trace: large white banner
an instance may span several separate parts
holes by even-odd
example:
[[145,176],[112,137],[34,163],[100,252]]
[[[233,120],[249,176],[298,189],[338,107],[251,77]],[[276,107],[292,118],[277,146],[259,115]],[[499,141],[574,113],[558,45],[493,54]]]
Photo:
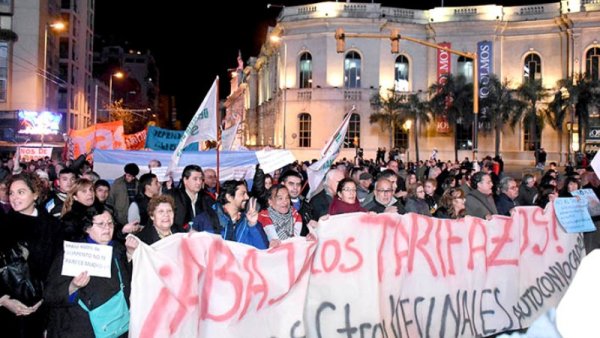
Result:
[[557,304],[573,278],[584,253],[582,235],[565,233],[559,225],[550,206],[546,212],[536,207],[518,207],[513,217],[497,216],[490,221],[469,217],[458,221],[438,219],[412,214],[403,215],[358,213],[335,216],[320,223],[317,233],[319,242],[309,242],[304,237],[286,241],[275,249],[260,251],[245,245],[223,241],[218,236],[201,233],[172,235],[150,247],[141,244],[134,256],[134,269],[131,300],[131,337],[426,337],[462,337],[487,336],[528,326],[538,316]]

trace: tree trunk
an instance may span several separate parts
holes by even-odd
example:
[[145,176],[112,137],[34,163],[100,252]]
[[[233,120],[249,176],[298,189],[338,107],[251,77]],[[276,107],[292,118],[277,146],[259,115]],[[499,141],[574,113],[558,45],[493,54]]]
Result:
[[562,144],[563,136],[563,131],[564,130],[560,129],[556,132],[558,133],[559,143],[560,146],[559,149],[560,154],[559,159],[559,166],[561,162],[562,164],[563,162],[563,142]]
[[454,125],[454,147],[455,157],[455,161],[458,161],[458,137],[457,132],[458,124],[455,118]]
[[415,124],[413,132],[414,136],[415,146],[415,150],[416,162],[418,165],[419,159],[419,155],[418,136],[419,124],[418,117],[416,117],[415,120]]
[[539,149],[540,148],[536,145],[537,141],[536,122],[537,116],[535,113],[529,116],[529,140],[535,150]]
[[495,124],[495,156],[499,156],[500,148],[500,137],[502,126],[501,121],[497,120]]
[[394,147],[394,143],[395,129],[393,120],[391,124],[390,141],[390,147],[389,151],[391,151]]

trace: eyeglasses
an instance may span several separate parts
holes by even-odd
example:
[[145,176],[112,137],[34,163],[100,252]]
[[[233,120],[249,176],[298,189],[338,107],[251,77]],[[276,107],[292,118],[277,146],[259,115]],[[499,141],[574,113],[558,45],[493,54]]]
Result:
[[356,192],[357,190],[358,189],[347,188],[343,188],[342,191],[345,192]]
[[376,189],[377,192],[388,194],[388,193],[392,193],[394,191],[391,189]]
[[100,228],[113,228],[114,226],[114,225],[113,221],[109,221],[105,222],[93,222],[92,224]]

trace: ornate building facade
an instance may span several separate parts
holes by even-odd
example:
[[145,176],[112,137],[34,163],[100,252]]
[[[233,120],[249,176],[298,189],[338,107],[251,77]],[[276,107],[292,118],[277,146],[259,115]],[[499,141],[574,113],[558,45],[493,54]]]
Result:
[[[438,81],[440,58],[438,50],[404,40],[400,41],[399,53],[390,53],[390,39],[374,39],[346,38],[344,53],[336,53],[335,29],[342,28],[346,34],[357,33],[386,36],[397,30],[400,34],[437,44],[446,43],[454,50],[475,52],[482,43],[487,45],[488,70],[516,87],[528,79],[541,79],[544,87],[556,90],[556,81],[579,74],[588,74],[598,81],[600,53],[600,5],[599,1],[564,1],[540,5],[507,7],[492,5],[465,7],[442,7],[429,10],[417,10],[385,7],[375,3],[356,3],[328,2],[282,8],[275,27],[271,28],[259,55],[244,70],[245,87],[244,94],[245,126],[244,141],[249,146],[271,145],[291,150],[299,160],[317,158],[322,148],[347,113],[354,107],[344,150],[340,157],[354,157],[356,147],[364,147],[366,158],[374,158],[378,147],[390,147],[391,128],[368,122],[373,110],[369,100],[378,93],[384,94],[388,89],[425,96],[429,87]],[[459,159],[473,154],[473,126],[457,124],[456,131],[446,132],[434,122],[418,130],[420,158],[425,158],[437,147],[441,159],[453,159],[455,146],[459,149]],[[500,149],[504,159],[525,163],[533,161],[533,147],[527,127],[521,125],[513,129],[507,127],[503,130]],[[556,131],[546,125],[536,138],[549,154],[549,160],[564,161],[573,141],[565,137],[560,141]],[[456,75],[462,74],[472,82],[473,61],[451,54],[447,70]],[[414,159],[414,127],[395,131],[395,147],[407,148],[408,159]],[[478,149],[480,157],[494,153],[494,134],[479,132]],[[578,137],[578,130],[573,130],[574,137]]]

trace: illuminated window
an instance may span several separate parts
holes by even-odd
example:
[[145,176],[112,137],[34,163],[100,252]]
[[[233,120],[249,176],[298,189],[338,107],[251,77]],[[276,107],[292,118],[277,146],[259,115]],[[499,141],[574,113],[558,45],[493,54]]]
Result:
[[299,88],[312,88],[312,57],[310,53],[306,52],[300,56],[299,65]]
[[600,81],[600,48],[596,47],[590,49],[586,54],[586,72],[589,77],[594,81]]
[[311,118],[310,114],[306,113],[302,113],[298,116],[299,122],[299,147],[311,147]]
[[344,148],[356,148],[360,147],[360,114],[353,114],[350,118],[349,124],[344,143]]
[[524,81],[530,81],[541,80],[541,60],[539,55],[533,53],[529,53],[525,58],[524,63],[524,74],[523,72]]
[[344,62],[344,88],[361,88],[361,58],[359,54],[355,51],[351,51],[346,54]]
[[396,58],[394,70],[394,83],[395,91],[399,91],[404,92],[409,91],[409,60],[403,55],[401,55]]
[[473,63],[472,59],[467,58],[463,56],[460,56],[457,61],[458,73],[458,75],[462,75],[466,78],[467,82],[472,82],[473,76]]

